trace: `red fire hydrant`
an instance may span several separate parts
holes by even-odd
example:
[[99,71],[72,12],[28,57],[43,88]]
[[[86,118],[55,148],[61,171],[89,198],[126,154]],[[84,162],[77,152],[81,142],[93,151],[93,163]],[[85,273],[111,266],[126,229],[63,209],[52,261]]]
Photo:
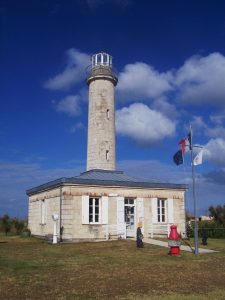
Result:
[[170,248],[169,255],[176,256],[180,254],[180,246],[179,235],[177,231],[177,226],[175,225],[171,225],[170,228],[170,233],[168,239],[168,245]]

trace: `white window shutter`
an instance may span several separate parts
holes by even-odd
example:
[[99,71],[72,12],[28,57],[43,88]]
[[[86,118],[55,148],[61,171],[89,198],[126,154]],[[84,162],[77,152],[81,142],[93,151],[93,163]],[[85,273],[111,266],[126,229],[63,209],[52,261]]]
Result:
[[102,224],[108,224],[108,196],[102,196],[101,201],[101,207],[102,211],[101,218]]
[[168,208],[168,223],[174,223],[174,210],[173,203],[173,199],[169,199],[167,200]]
[[124,197],[117,197],[117,233],[119,233],[124,230],[125,226],[124,215]]
[[89,196],[83,195],[82,198],[82,224],[89,224]]
[[42,211],[43,210],[42,206],[43,208],[42,203],[43,203],[42,200],[39,202],[40,216],[40,224],[42,224],[43,220],[43,214]]
[[44,212],[45,218],[45,222],[46,224],[48,219],[47,216],[47,212],[48,204],[48,200],[46,199],[44,203]]
[[41,224],[45,224],[46,216],[46,207],[45,203],[46,205],[45,201],[41,201],[40,205],[41,213]]
[[156,223],[158,222],[157,215],[157,200],[159,199],[155,198],[151,198],[151,200],[152,206],[151,204],[152,210],[152,223]]

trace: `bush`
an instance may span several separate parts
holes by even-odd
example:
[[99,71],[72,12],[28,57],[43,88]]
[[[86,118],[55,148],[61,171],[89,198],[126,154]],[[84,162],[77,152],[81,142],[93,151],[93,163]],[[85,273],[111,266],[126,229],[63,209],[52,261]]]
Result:
[[6,213],[1,219],[1,222],[2,228],[5,233],[5,235],[9,235],[7,234],[9,233],[11,229],[11,224],[12,226],[10,218]]
[[191,224],[187,223],[186,226],[186,233],[188,238],[190,238],[194,237],[194,230]]
[[[206,229],[207,233],[207,236],[210,238],[225,238],[225,227],[222,225],[218,225],[218,223],[213,220],[211,221],[199,221],[198,224],[198,235],[201,239],[204,229]],[[194,227],[194,222],[191,222],[191,224],[187,223],[186,227],[187,237],[189,238],[194,237],[194,231],[195,225]]]
[[31,232],[30,229],[26,228],[22,230],[21,235],[21,236],[26,237],[30,237],[31,236]]
[[13,223],[16,230],[16,234],[19,235],[20,235],[25,227],[25,221],[17,219],[18,218],[14,218]]
[[200,221],[198,225],[199,229],[199,236],[202,237],[202,233],[203,229],[206,229],[207,231],[208,237],[213,238],[225,238],[225,226],[219,224],[213,220],[211,221]]

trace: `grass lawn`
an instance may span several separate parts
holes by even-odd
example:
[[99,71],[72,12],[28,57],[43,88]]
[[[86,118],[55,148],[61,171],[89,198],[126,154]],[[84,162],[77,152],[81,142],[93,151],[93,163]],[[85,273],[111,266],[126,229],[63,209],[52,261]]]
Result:
[[9,237],[0,236],[0,299],[104,299],[178,299],[192,299],[196,300],[205,299],[225,299],[225,240],[209,240],[209,248],[222,251],[218,253],[195,255],[183,251],[180,257],[171,257],[167,255],[169,249],[145,244],[144,249],[137,249],[134,241],[116,241],[93,243],[63,244],[51,245],[45,241],[33,238]]

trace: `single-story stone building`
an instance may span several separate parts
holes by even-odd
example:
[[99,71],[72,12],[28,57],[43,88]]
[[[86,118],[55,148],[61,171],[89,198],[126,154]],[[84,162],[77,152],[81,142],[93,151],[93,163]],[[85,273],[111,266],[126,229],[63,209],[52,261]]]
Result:
[[29,227],[33,235],[42,236],[46,236],[53,233],[53,225],[52,214],[56,212],[59,216],[58,225],[58,235],[63,240],[99,240],[114,238],[120,238],[135,237],[137,224],[141,222],[143,226],[142,230],[145,237],[151,237],[162,234],[167,234],[170,224],[177,224],[179,232],[185,232],[185,208],[184,197],[186,186],[178,184],[160,183],[153,182],[130,177],[119,171],[96,170],[92,170],[83,173],[79,176],[68,178],[63,178],[50,182],[27,191],[29,198]]

